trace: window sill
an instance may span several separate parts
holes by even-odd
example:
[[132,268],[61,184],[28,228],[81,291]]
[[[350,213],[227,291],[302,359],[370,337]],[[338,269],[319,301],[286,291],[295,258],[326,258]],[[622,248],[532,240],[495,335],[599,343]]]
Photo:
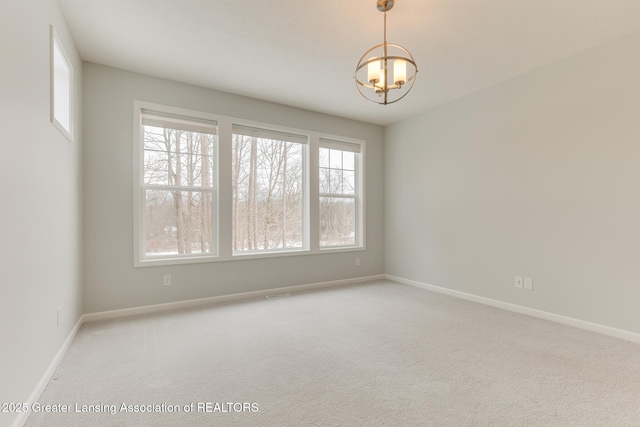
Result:
[[134,267],[150,267],[170,265],[190,264],[199,263],[205,263],[219,261],[219,256],[192,256],[188,257],[186,256],[184,257],[170,257],[154,258],[136,259],[134,262]]
[[314,255],[349,252],[356,252],[365,250],[364,246],[350,246],[348,247],[341,247],[321,248],[317,250],[308,250],[304,249],[294,250],[283,250],[271,252],[259,253],[254,252],[250,253],[237,253],[230,256],[201,256],[183,257],[165,258],[136,260],[133,267],[151,267],[200,263],[209,263],[258,259],[277,258],[297,256]]

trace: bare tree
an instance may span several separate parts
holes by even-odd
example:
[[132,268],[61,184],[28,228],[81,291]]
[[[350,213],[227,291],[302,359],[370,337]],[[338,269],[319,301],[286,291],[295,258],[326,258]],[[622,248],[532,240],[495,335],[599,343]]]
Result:
[[302,228],[302,150],[300,144],[259,137],[234,134],[232,177],[234,199],[233,250],[254,250],[284,248],[292,244],[301,246]]

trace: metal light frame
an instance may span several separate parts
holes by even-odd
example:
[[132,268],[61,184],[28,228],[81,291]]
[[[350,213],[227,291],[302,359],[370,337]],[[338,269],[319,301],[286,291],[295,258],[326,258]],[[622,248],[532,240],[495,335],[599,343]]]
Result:
[[[384,13],[384,39],[383,43],[375,46],[365,52],[360,59],[354,73],[354,79],[359,93],[366,99],[374,103],[385,105],[393,103],[398,101],[406,96],[414,85],[418,70],[417,65],[413,56],[407,49],[397,44],[387,42],[386,27],[386,17],[387,13],[394,5],[394,0],[377,0],[377,9]],[[413,68],[412,73],[406,72],[406,81],[396,81],[389,84],[388,81],[390,75],[388,71],[390,67],[396,60],[401,60]],[[373,64],[377,62],[381,63],[380,74],[385,76],[383,83],[380,79],[368,80],[368,72],[369,64]],[[399,90],[401,94],[397,99],[390,99],[389,93],[393,90]],[[382,56],[374,56],[365,60],[370,54],[378,49],[382,49]],[[397,54],[389,55],[389,49],[395,50]],[[367,77],[363,80],[359,74],[363,74],[363,69]]]

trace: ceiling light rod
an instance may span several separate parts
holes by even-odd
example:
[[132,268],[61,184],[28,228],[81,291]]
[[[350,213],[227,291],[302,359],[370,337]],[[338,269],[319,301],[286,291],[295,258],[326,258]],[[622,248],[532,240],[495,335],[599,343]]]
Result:
[[[387,42],[387,12],[393,8],[394,0],[377,0],[377,9],[384,13],[383,43],[375,46],[362,55],[355,70],[354,77],[358,90],[363,97],[372,102],[385,105],[399,101],[410,91],[413,86],[417,72],[417,66],[414,58],[408,50],[399,45]],[[378,56],[370,56],[375,55],[377,50]]]

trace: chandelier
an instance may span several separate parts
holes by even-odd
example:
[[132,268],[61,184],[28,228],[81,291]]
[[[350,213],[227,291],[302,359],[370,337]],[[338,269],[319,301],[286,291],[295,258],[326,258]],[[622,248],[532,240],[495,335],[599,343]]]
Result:
[[408,50],[399,45],[387,42],[386,31],[386,19],[387,11],[391,10],[394,4],[394,0],[377,0],[377,9],[384,13],[384,39],[383,43],[375,46],[364,53],[359,61],[354,74],[356,86],[363,97],[372,102],[385,105],[396,102],[406,96],[413,86],[417,72],[417,66],[413,56]]

